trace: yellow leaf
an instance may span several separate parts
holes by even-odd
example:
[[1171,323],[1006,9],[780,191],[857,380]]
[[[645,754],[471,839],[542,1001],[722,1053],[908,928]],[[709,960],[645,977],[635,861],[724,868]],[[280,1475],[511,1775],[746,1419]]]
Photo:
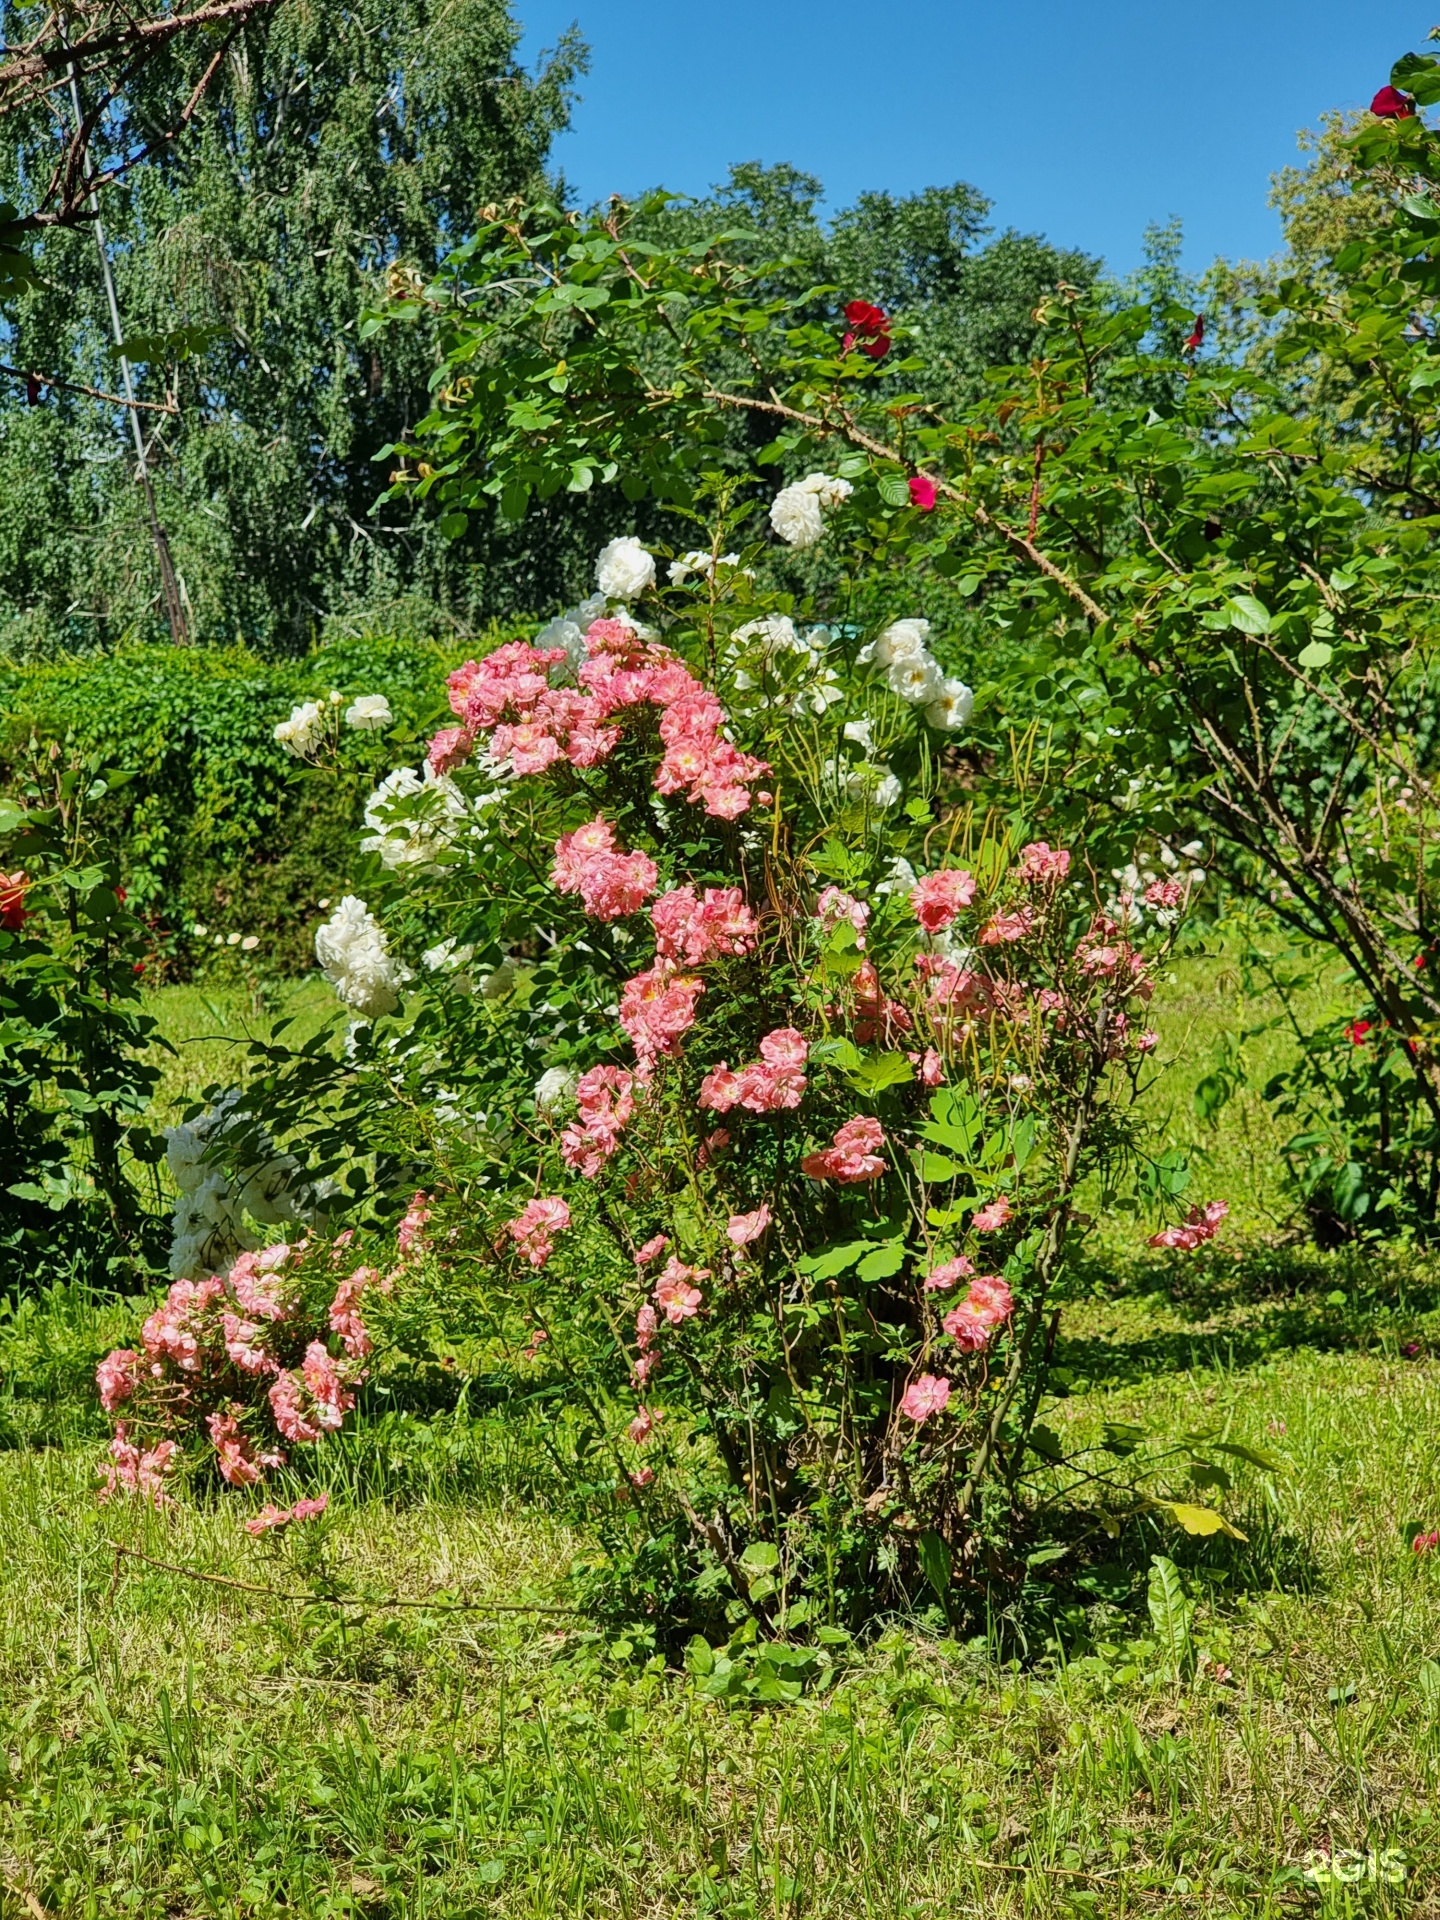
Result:
[[1188,1503],[1164,1503],[1174,1519],[1183,1530],[1192,1535],[1206,1536],[1221,1532],[1234,1539],[1244,1541],[1246,1536],[1225,1519],[1223,1515],[1212,1509]]

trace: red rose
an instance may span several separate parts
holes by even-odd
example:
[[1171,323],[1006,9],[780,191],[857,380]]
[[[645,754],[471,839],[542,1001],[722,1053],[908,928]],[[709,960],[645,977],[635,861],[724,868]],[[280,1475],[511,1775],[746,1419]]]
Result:
[[847,327],[842,346],[842,354],[846,354],[858,347],[862,353],[874,360],[883,359],[890,349],[890,319],[883,309],[861,300],[855,300],[848,303],[844,311]]
[[1184,343],[1184,350],[1188,352],[1194,352],[1202,345],[1204,336],[1204,314],[1196,314],[1192,331]]
[[937,502],[937,486],[934,480],[924,475],[916,475],[909,479],[908,486],[911,505],[923,512],[930,512],[934,510]]
[[1368,1033],[1373,1029],[1373,1023],[1362,1019],[1357,1019],[1345,1027],[1345,1034],[1353,1046],[1359,1046],[1365,1043]]
[[11,875],[0,872],[0,927],[7,931],[19,931],[26,917],[26,910],[23,903],[25,895],[31,883],[23,871],[17,871]]
[[1391,85],[1386,85],[1377,92],[1370,105],[1370,111],[1378,117],[1400,119],[1414,116],[1414,106],[1411,100]]

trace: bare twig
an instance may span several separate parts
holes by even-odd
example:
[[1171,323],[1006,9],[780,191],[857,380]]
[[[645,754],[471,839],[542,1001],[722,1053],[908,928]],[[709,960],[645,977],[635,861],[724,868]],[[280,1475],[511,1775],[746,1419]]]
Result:
[[145,402],[106,392],[83,384],[36,372],[28,373],[4,364],[0,364],[0,376],[8,377],[29,386],[32,382],[37,386],[72,392],[117,406],[175,416],[180,413],[175,405]]

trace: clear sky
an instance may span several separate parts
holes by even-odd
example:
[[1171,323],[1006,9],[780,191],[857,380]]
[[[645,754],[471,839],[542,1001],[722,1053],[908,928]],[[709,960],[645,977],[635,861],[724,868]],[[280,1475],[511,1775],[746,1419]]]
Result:
[[1254,258],[1276,250],[1280,229],[1266,203],[1269,175],[1295,157],[1295,135],[1329,108],[1365,106],[1400,52],[1420,48],[1440,14],[1440,0],[1189,0],[909,0],[899,5],[870,0],[513,0],[529,61],[573,22],[591,45],[592,67],[555,158],[582,201],[657,185],[696,193],[723,179],[732,160],[787,161],[822,178],[832,207],[871,187],[903,192],[963,179],[994,201],[993,220],[1103,255],[1115,272],[1136,266],[1145,225],[1179,215],[1186,226],[1186,265],[1199,270],[1218,254]]

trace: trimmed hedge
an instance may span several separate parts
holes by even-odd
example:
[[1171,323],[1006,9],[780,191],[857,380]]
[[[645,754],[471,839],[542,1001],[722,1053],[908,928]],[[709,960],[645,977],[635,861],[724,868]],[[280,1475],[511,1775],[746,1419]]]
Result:
[[[300,973],[314,964],[311,943],[320,901],[350,888],[358,862],[358,818],[370,786],[395,764],[419,764],[428,732],[442,720],[444,675],[465,657],[496,642],[492,634],[462,642],[389,635],[339,639],[298,660],[267,661],[242,646],[180,648],[150,644],[129,644],[112,652],[29,665],[0,662],[0,788],[8,781],[32,741],[60,743],[134,776],[121,792],[103,802],[105,829],[118,835],[132,899],[155,927],[157,951],[183,972],[203,951],[188,932],[197,920],[214,934],[258,935],[260,958],[269,972]],[[274,742],[273,729],[299,700],[325,697],[332,687],[348,699],[360,693],[384,693],[396,722],[384,735],[344,733],[342,754],[351,778],[329,781],[306,771]]]

